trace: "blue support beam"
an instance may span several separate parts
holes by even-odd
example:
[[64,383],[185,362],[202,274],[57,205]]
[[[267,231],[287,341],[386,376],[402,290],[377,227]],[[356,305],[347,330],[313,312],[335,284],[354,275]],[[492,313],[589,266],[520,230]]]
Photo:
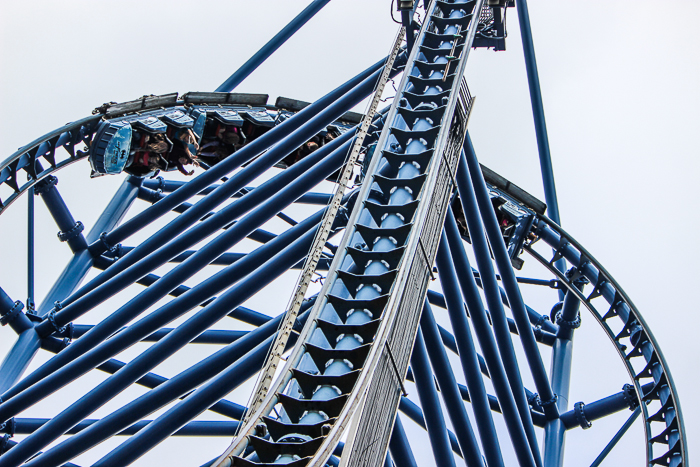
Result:
[[641,409],[638,407],[630,416],[623,425],[618,431],[591,465],[590,467],[596,467],[600,466],[607,456],[621,439],[636,420],[641,413]]
[[[160,234],[167,226],[134,249],[126,256],[98,276],[91,284],[102,284],[94,288],[89,284],[81,290],[93,289],[65,307],[56,314],[55,321],[59,326],[67,324],[166,262],[220,229],[251,209],[259,207],[214,240],[210,242],[181,265],[163,276],[155,285],[140,295],[141,300],[147,295],[160,298],[207,265],[291,203],[303,193],[309,185],[317,184],[340,167],[350,146],[352,134],[346,133],[264,184],[265,189],[254,190],[164,246]],[[230,179],[227,183],[236,183],[240,177],[245,178],[250,177],[248,170],[257,171],[263,158],[287,152],[287,148],[282,147],[270,151]],[[197,214],[197,207],[209,198],[205,198],[168,225],[170,226],[193,213],[195,222],[202,213]],[[44,322],[36,327],[41,332],[49,332],[51,323]],[[153,244],[163,245],[154,253],[142,248]],[[163,295],[155,290],[165,290]]]
[[[426,300],[421,317],[420,331],[425,341],[428,355],[445,405],[466,462],[468,466],[484,466],[481,449],[477,441],[461,397],[458,385],[439,334],[438,327],[429,304]],[[500,463],[493,464],[489,461],[489,466],[503,466],[499,448],[493,455],[489,450],[498,446],[498,439],[488,405],[488,399],[484,397],[477,397],[476,404],[483,403],[485,398],[485,406],[474,407],[475,412],[479,412],[479,416],[488,411],[488,417],[484,417],[490,422],[487,430],[480,431],[486,447],[484,451],[488,454],[488,459],[500,459]],[[479,374],[480,370],[476,369],[477,379],[483,390],[483,382]],[[477,415],[477,421],[481,429],[482,418]],[[479,396],[485,395],[485,390]],[[467,378],[468,384],[471,378]]]
[[[399,410],[410,418],[415,423],[425,430],[427,430],[426,422],[421,408],[407,397],[401,397],[399,404]],[[461,457],[462,455],[457,439],[453,432],[447,429],[447,433],[452,451],[456,454]]]
[[[102,241],[90,243],[90,249],[99,253],[105,251],[109,245],[117,244],[211,185],[218,182],[221,178],[260,155],[274,145],[282,141],[294,148],[298,147],[350,109],[370,93],[382,70],[385,60],[382,59],[364,71],[253,141],[223,160],[214,167],[191,180],[185,185],[151,207],[138,214],[117,229],[107,232]],[[161,244],[174,238],[214,207],[237,192],[251,180],[245,179],[241,185],[226,182],[197,204],[197,209],[186,217],[182,216],[158,232],[161,241],[150,246],[146,254],[156,249]],[[290,135],[303,133],[303,137],[297,140],[287,139]],[[87,292],[92,287],[84,287],[79,296]],[[391,74],[398,73],[398,64]],[[253,171],[248,173],[257,176]],[[306,131],[299,131],[302,127]]]
[[[239,425],[238,421],[194,421],[187,424],[173,434],[173,436],[218,436],[231,437],[235,435]],[[51,419],[14,418],[13,430],[14,434],[19,435],[31,434],[49,421]],[[149,420],[142,420],[117,433],[116,436],[132,436],[152,422]],[[77,433],[98,422],[100,420],[94,419],[85,420],[66,433],[72,435]]]
[[[49,450],[37,461],[39,465],[49,462],[56,463],[65,462],[122,430],[178,398],[190,399],[198,393],[187,394],[194,388],[217,375],[229,374],[236,377],[235,381],[227,378],[228,388],[227,393],[240,383],[247,380],[260,368],[281,320],[280,316],[251,332],[243,338],[201,361],[150,391],[105,417],[72,438]],[[222,403],[221,397],[206,406],[210,410]],[[235,418],[239,419],[243,417],[245,408],[241,406]],[[306,312],[300,315],[300,321],[305,321]],[[308,309],[312,305],[309,303],[304,309]],[[290,344],[296,341],[292,338]]]
[[[180,298],[165,305],[152,313],[146,318],[130,326],[126,332],[119,333],[100,346],[97,344],[120,329],[131,318],[115,313],[97,325],[93,329],[32,373],[9,391],[2,395],[4,402],[0,404],[0,418],[9,418],[39,400],[140,340],[228,286],[244,278],[249,274],[259,270],[270,271],[256,284],[256,288],[262,287],[283,271],[266,266],[275,256],[285,252],[304,235],[314,234],[314,229],[321,217],[322,211],[318,213],[256,250],[244,259],[218,273],[202,283],[194,287]],[[206,308],[218,306],[226,295],[232,293],[230,289]],[[307,250],[300,250],[298,256],[303,257]],[[72,361],[84,353],[83,357]]]
[[327,4],[331,0],[314,0],[288,24],[281,30],[244,64],[216,89],[216,92],[230,92],[234,89],[259,66],[307,22]]
[[26,303],[28,312],[33,313],[35,308],[34,286],[35,284],[35,260],[34,262],[35,248],[34,246],[35,242],[35,214],[34,191],[34,187],[31,187],[27,192],[27,199],[28,203],[27,212],[27,301]]
[[[488,192],[471,140],[467,134],[460,166],[468,167],[469,176],[474,190],[478,207],[495,261],[501,276],[502,283],[506,293],[513,317],[516,323],[525,355],[536,387],[542,402],[542,406],[548,418],[552,419],[558,418],[559,414],[556,404],[556,396],[552,390],[546,370],[529,320],[528,315],[508,254]],[[457,181],[463,183],[469,181],[461,175]]]
[[[551,373],[552,389],[557,396],[557,407],[561,415],[568,409],[573,356],[573,343],[574,331],[581,323],[579,313],[580,301],[573,291],[567,291],[560,309],[555,318],[559,328],[552,350]],[[560,418],[547,420],[545,427],[544,450],[544,467],[564,467],[564,451],[566,431],[566,427]],[[580,278],[573,283],[581,291],[586,282],[585,278]],[[577,274],[573,268],[569,273]]]
[[[293,265],[302,256],[306,253],[315,233],[312,229],[298,240],[248,277],[238,282],[237,286],[228,290],[215,302],[200,311],[163,339],[138,356],[117,373],[103,382],[77,402],[67,408],[9,452],[0,457],[0,467],[9,467],[25,461],[112,398],[175,352],[183,347],[195,337],[226,315],[231,308],[239,305],[256,293],[271,280]],[[0,404],[0,411],[12,400]]]
[[421,333],[417,333],[411,360],[411,363],[415,377],[419,397],[434,457],[437,465],[448,467],[456,467],[455,461],[450,449],[450,444],[444,417],[436,391],[424,341]]
[[397,466],[406,467],[418,467],[404,429],[399,414],[397,413],[389,444],[389,451],[394,462]]
[[119,467],[129,465],[156,445],[184,426],[192,419],[206,410],[212,405],[250,377],[262,367],[273,340],[272,336],[256,347],[250,352],[206,383],[185,399],[156,419],[144,429],[110,452],[95,463],[92,467],[106,467],[110,466]]
[[[0,395],[6,391],[16,383],[29,365],[36,352],[41,348],[41,339],[33,327],[24,329],[0,366]],[[63,299],[76,288],[88,273],[93,263],[93,257],[86,248],[73,256],[36,311],[39,316],[45,316],[55,301]],[[138,187],[133,178],[129,177],[121,185],[87,236],[87,242],[97,240],[103,231],[113,229],[122,219],[137,196]]]
[[516,4],[518,15],[530,94],[538,148],[540,164],[547,206],[547,214],[555,223],[561,224],[550,151],[538,71],[535,54],[528,8],[526,0],[518,0]]
[[[463,154],[462,159],[458,167],[456,179],[463,208],[467,222],[487,304],[493,324],[493,330],[501,361],[506,374],[509,388],[520,416],[519,426],[513,420],[509,426],[509,432],[516,440],[520,438],[520,426],[524,429],[534,462],[538,467],[542,465],[536,436],[520,371],[501,298],[500,292],[490,254],[490,247],[487,241],[482,222],[477,201]],[[497,394],[505,412],[510,399],[505,390],[501,388],[501,394]],[[466,270],[458,271],[461,278],[473,277],[470,267]],[[471,296],[479,297],[478,292],[464,291],[466,299]],[[476,331],[480,339],[482,335],[490,326]],[[477,308],[477,312],[484,307],[480,301],[473,304]],[[499,366],[494,355],[492,361],[497,372]],[[522,449],[516,449],[516,453],[526,456]],[[464,253],[461,262],[465,262],[466,255]],[[454,248],[458,245],[454,242],[450,245]],[[491,335],[489,330],[483,337]],[[493,380],[494,374],[489,367]]]

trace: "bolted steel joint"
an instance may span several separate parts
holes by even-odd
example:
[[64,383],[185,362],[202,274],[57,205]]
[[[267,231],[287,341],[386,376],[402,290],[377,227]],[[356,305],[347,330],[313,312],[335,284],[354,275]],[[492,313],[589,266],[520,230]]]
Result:
[[21,313],[25,305],[19,300],[14,302],[14,304],[7,313],[3,314],[0,318],[0,325],[4,326],[14,321]]
[[84,229],[84,225],[78,220],[75,225],[70,229],[66,231],[59,231],[57,235],[61,242],[66,242],[82,233]]
[[624,384],[622,388],[624,400],[627,402],[628,406],[631,411],[635,410],[639,405],[639,401],[637,397],[636,391],[634,386],[630,384]]
[[[11,437],[14,436],[16,429],[16,422],[14,418],[12,418],[0,424],[0,431],[4,432],[7,436]],[[0,441],[0,453],[2,453],[2,441]]]
[[36,196],[46,193],[52,189],[58,182],[58,178],[52,175],[49,175],[35,184],[34,188],[34,192]]
[[49,323],[54,332],[58,333],[62,333],[66,332],[65,326],[61,327],[58,326],[55,320],[55,316],[57,311],[58,311],[62,308],[60,302],[56,301],[55,304],[55,308],[49,312],[46,319]]
[[534,409],[541,409],[542,405],[541,400],[539,394],[535,393],[533,393],[527,397],[527,401],[530,407]]
[[578,402],[574,404],[575,416],[577,422],[578,422],[582,429],[588,429],[593,425],[586,417],[584,407],[585,409],[585,402]]
[[561,310],[556,313],[556,317],[555,321],[557,325],[567,327],[571,329],[575,329],[581,326],[581,319],[580,314],[577,314],[576,319],[572,320],[567,320],[563,319]]
[[561,310],[563,306],[563,301],[560,301],[555,304],[552,308],[550,312],[550,321],[555,322],[556,322],[557,317]]
[[8,451],[11,446],[10,444],[10,440],[11,436],[9,434],[5,434],[1,439],[0,437],[0,455],[1,455]]
[[557,394],[553,394],[553,397],[546,401],[542,401],[540,397],[540,403],[543,408],[549,407],[551,405],[557,404],[556,403],[558,399],[558,395]]

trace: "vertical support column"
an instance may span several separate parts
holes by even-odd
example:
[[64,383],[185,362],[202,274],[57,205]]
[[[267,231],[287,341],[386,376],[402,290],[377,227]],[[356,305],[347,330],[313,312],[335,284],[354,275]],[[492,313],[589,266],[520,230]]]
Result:
[[[560,414],[566,412],[568,408],[568,404],[573,355],[573,337],[574,331],[580,324],[580,318],[579,313],[580,301],[574,293],[568,290],[555,319],[559,327],[552,351],[551,376],[552,391],[557,395],[556,404]],[[566,428],[560,418],[548,420],[545,426],[544,455],[544,467],[563,467]],[[574,285],[581,290],[587,281],[582,276],[574,281]],[[571,269],[566,275],[576,274],[576,269]]]
[[27,230],[27,302],[26,304],[28,312],[33,313],[35,308],[34,293],[34,186],[28,189]]

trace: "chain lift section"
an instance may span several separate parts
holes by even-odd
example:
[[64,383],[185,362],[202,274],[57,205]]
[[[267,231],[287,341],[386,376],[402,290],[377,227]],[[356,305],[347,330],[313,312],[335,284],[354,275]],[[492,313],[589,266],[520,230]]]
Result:
[[350,429],[340,465],[377,466],[383,462],[395,416],[442,227],[473,100],[462,80],[468,54],[476,33],[483,0],[463,2],[433,2],[414,47],[361,190],[326,281],[298,341],[274,387],[229,448],[213,466],[264,466],[283,463],[292,466],[323,466],[336,450],[341,437]]
[[310,251],[298,280],[292,300],[273,344],[253,395],[253,400],[248,409],[248,414],[254,413],[265,398],[294,327],[310,283],[323,254],[323,250],[330,234],[336,217],[341,207],[343,198],[349,182],[352,176],[366,137],[376,112],[395,60],[398,55],[406,28],[402,27],[398,33],[373,97],[368,111],[363,118],[351,151],[337,185],[336,190],[319,226]]

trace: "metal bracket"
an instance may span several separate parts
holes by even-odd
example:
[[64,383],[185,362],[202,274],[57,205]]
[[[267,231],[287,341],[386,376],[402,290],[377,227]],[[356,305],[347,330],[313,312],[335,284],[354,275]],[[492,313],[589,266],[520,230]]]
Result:
[[591,428],[592,424],[586,417],[584,407],[585,409],[585,402],[578,402],[574,404],[575,416],[577,422],[578,422],[582,429],[587,429]]
[[46,193],[55,186],[58,182],[58,178],[52,175],[50,175],[36,183],[34,187],[34,194],[38,196],[39,195]]
[[17,300],[9,311],[5,314],[0,317],[0,325],[4,326],[14,321],[21,313],[24,307],[24,305],[21,301]]
[[77,221],[75,225],[70,229],[66,231],[60,231],[56,234],[61,242],[65,242],[77,236],[84,231],[84,226],[81,221]]
[[632,411],[639,407],[639,399],[637,398],[636,391],[634,386],[630,384],[624,384],[622,388],[624,401],[626,401],[630,410]]

